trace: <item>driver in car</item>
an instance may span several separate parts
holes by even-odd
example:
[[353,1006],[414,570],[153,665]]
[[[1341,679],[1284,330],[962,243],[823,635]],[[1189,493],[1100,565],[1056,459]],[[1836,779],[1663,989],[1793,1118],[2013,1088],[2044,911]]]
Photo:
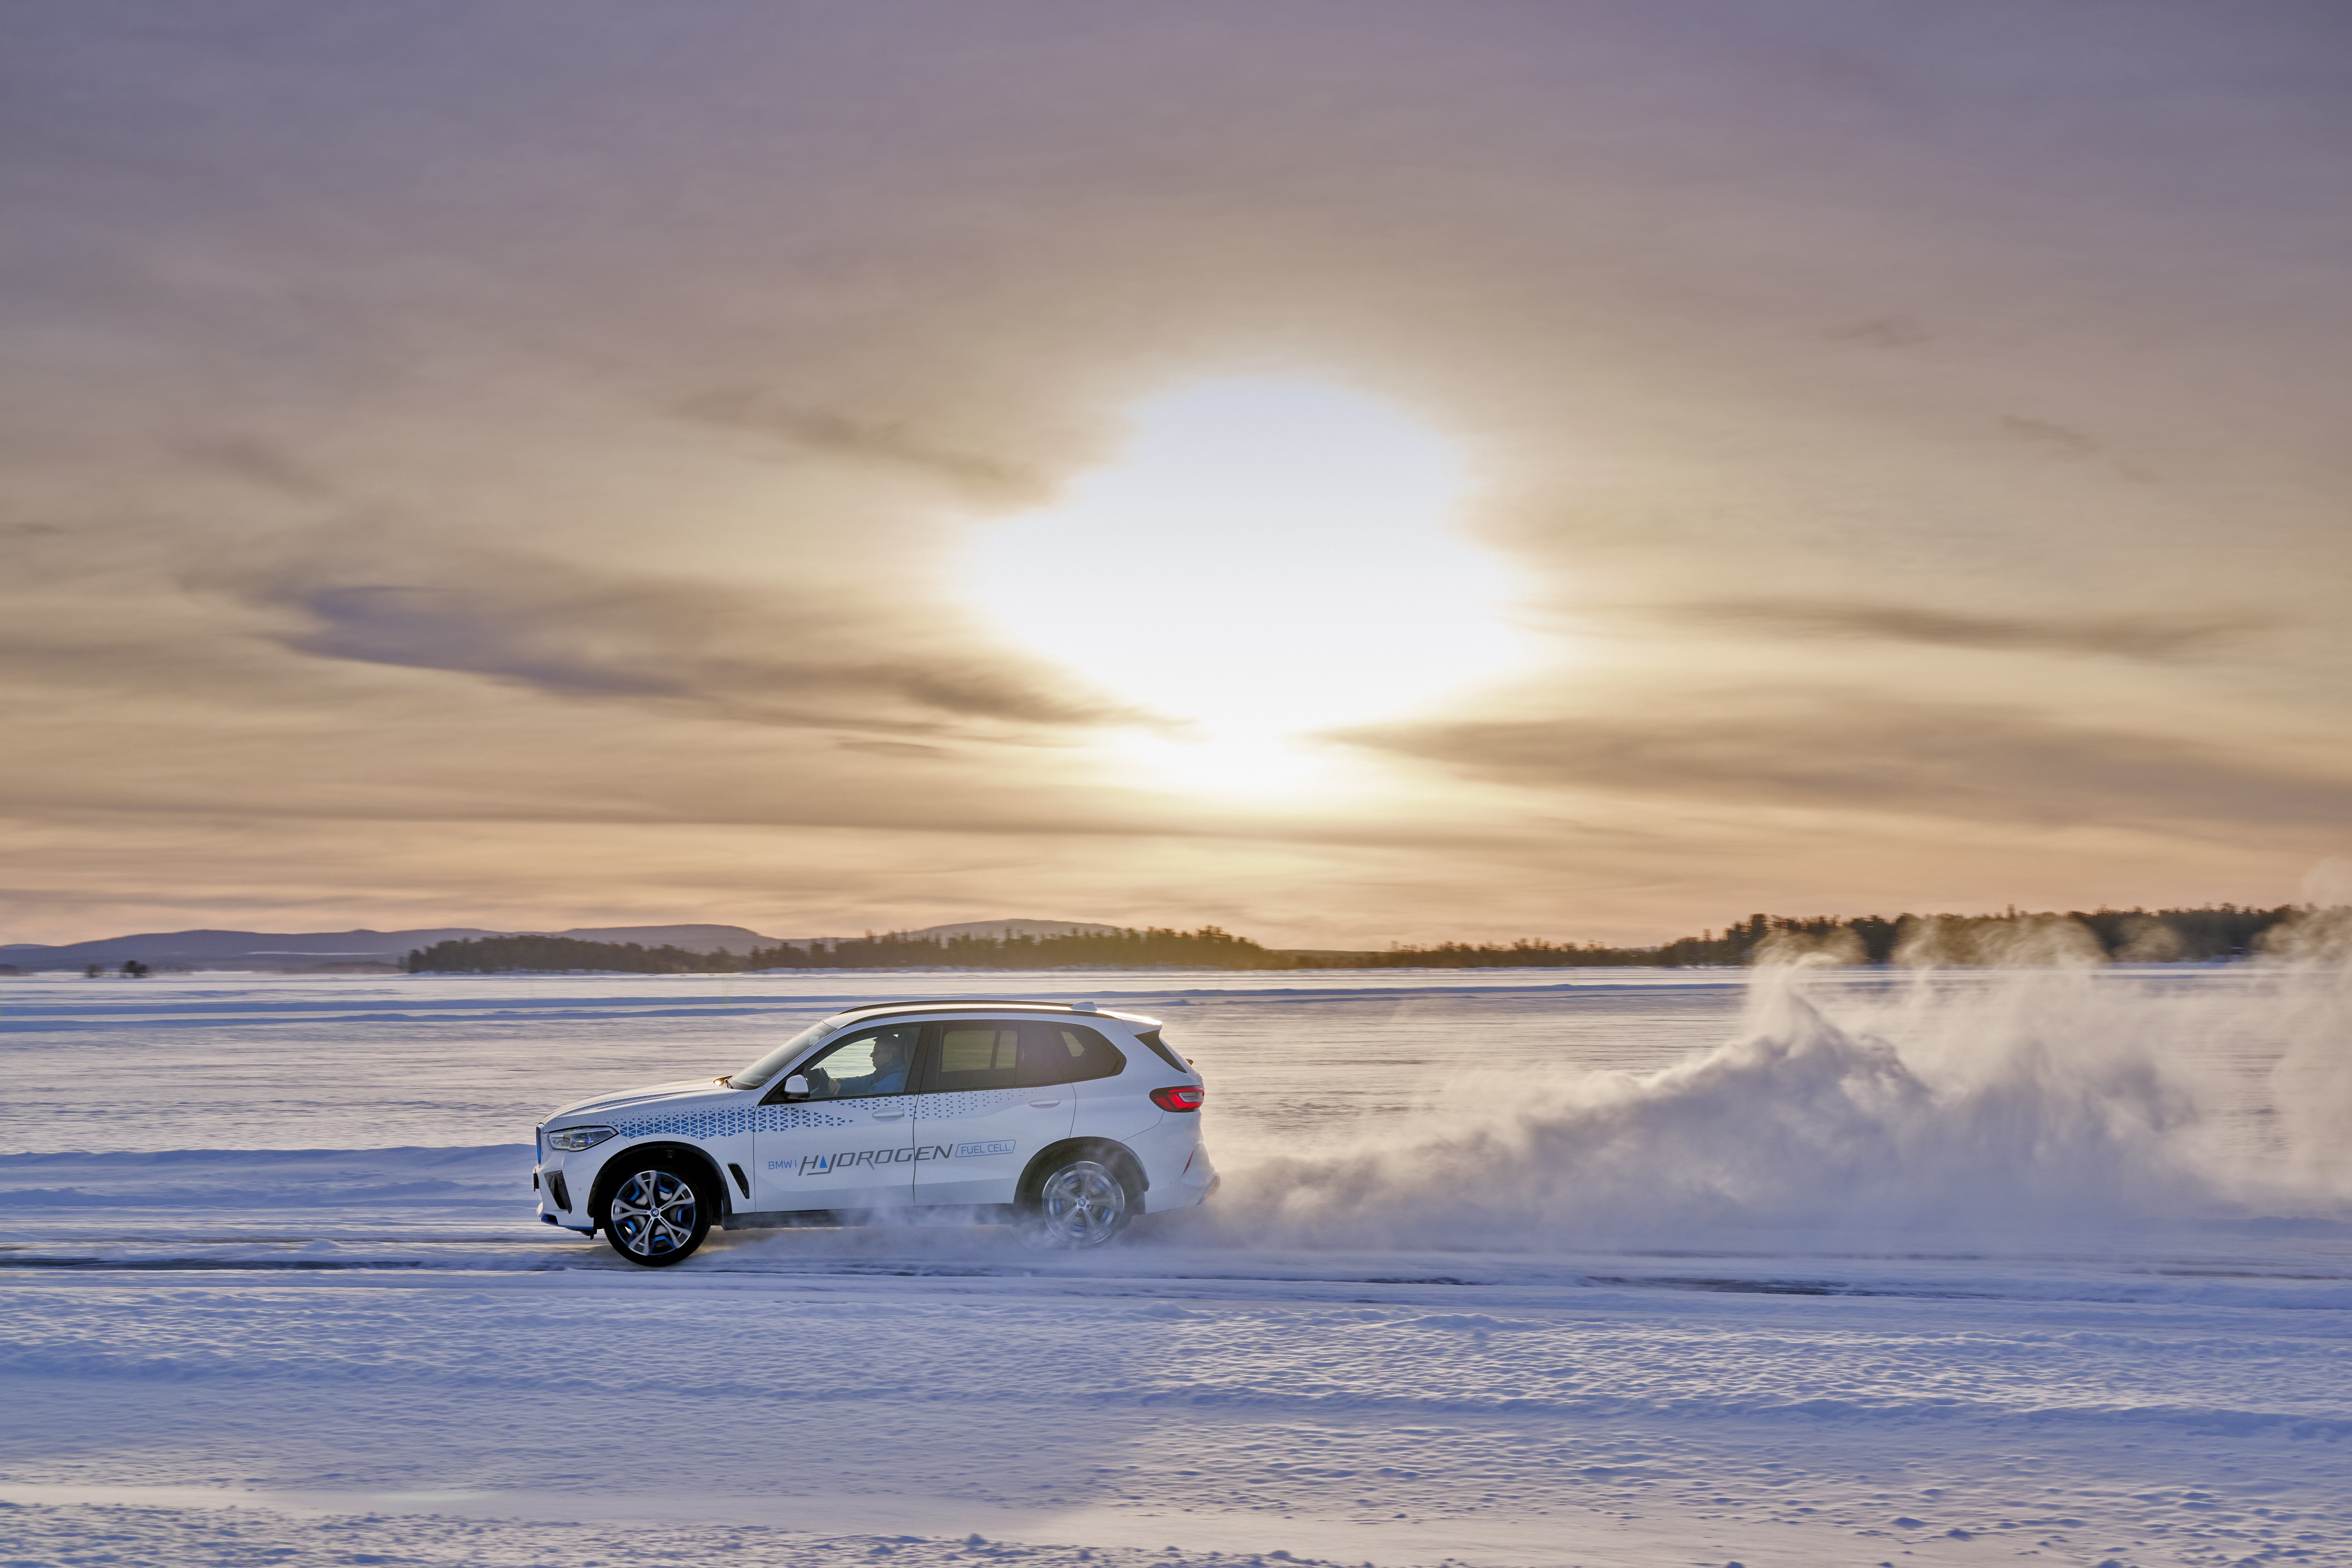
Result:
[[864,1074],[828,1079],[827,1098],[850,1098],[892,1095],[903,1092],[908,1074],[908,1044],[898,1030],[877,1037],[871,1049],[871,1066]]

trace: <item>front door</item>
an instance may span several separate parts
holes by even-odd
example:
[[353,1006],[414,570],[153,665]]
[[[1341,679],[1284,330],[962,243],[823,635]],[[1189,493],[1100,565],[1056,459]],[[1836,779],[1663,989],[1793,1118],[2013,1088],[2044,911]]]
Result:
[[1069,1135],[1076,1111],[1068,1050],[1059,1037],[1064,1031],[1049,1021],[955,1020],[935,1025],[916,1105],[914,1201],[924,1205],[999,1205],[1013,1202],[1018,1177],[1039,1150]]
[[820,1210],[867,1211],[906,1206],[912,1199],[913,1097],[907,1092],[922,1026],[900,1024],[849,1033],[793,1070],[810,1080],[807,1099],[785,1100],[781,1081],[759,1111],[755,1207],[766,1211]]

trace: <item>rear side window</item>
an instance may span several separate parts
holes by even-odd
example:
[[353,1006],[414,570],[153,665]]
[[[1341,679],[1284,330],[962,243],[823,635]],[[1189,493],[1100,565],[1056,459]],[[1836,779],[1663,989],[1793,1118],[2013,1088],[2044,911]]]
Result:
[[1021,1026],[1021,1086],[1034,1087],[1076,1082],[1115,1076],[1125,1068],[1126,1059],[1099,1032],[1086,1026],[1055,1021],[1024,1022]]
[[939,1026],[937,1056],[926,1088],[932,1093],[1012,1088],[1021,1085],[1022,1026],[1009,1022],[952,1021]]
[[1180,1072],[1190,1074],[1192,1070],[1188,1063],[1182,1060],[1173,1049],[1164,1043],[1160,1030],[1155,1029],[1139,1032],[1137,1039],[1170,1066]]

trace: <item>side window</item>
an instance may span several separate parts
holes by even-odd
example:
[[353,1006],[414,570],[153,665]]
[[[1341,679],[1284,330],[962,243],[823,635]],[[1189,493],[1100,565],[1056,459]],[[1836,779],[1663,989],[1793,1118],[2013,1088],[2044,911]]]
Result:
[[920,1030],[919,1024],[907,1024],[855,1035],[830,1047],[810,1064],[798,1070],[809,1077],[811,1100],[860,1098],[906,1093],[908,1079]]
[[939,1025],[937,1055],[925,1089],[932,1093],[1014,1088],[1020,1083],[1021,1026],[1012,1022],[953,1020]]
[[1188,1073],[1192,1069],[1164,1040],[1160,1030],[1157,1028],[1139,1033],[1136,1038],[1178,1072]]
[[1114,1076],[1125,1068],[1125,1058],[1093,1028],[1055,1021],[1025,1022],[1021,1025],[1020,1086],[1034,1087],[1068,1083]]

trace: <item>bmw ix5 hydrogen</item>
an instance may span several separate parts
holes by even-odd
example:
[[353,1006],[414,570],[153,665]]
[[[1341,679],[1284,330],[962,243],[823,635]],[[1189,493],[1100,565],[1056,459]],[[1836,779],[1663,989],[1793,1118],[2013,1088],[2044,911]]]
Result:
[[678,1262],[697,1250],[713,1226],[728,1229],[902,1221],[958,1210],[982,1221],[1013,1222],[1040,1245],[1085,1248],[1112,1240],[1136,1215],[1199,1205],[1219,1183],[1200,1133],[1202,1078],[1162,1039],[1158,1020],[1078,1005],[934,999],[878,1004],[833,1014],[737,1073],[585,1100],[560,1109],[537,1131],[541,1220],[593,1236],[600,1229],[625,1259],[653,1268]]

